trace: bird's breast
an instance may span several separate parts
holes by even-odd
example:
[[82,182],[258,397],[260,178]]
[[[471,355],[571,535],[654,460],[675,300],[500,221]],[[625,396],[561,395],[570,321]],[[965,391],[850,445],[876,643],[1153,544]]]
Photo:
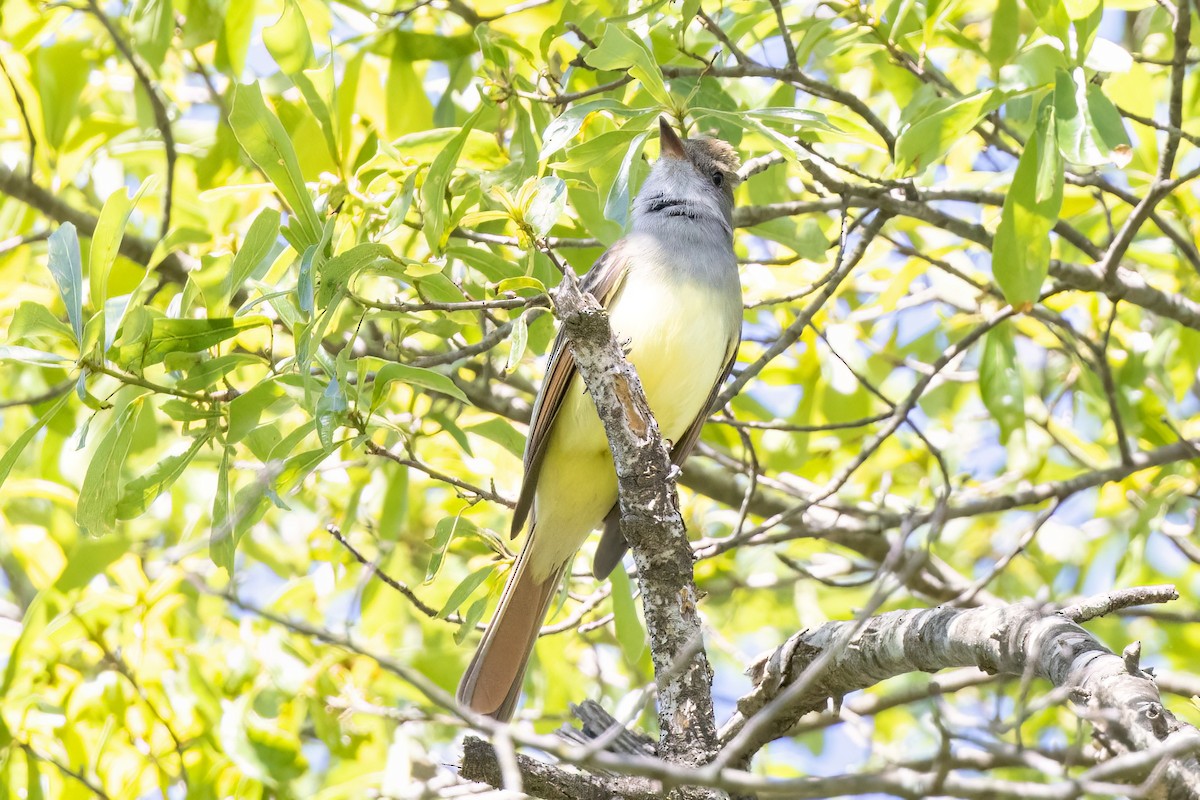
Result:
[[734,332],[725,311],[725,299],[716,286],[653,274],[631,275],[609,317],[619,338],[629,341],[629,358],[639,374],[649,403],[664,437],[674,441],[680,438],[701,410],[722,370]]
[[[636,369],[663,437],[676,442],[703,408],[723,368],[731,341],[736,335],[737,320],[729,310],[732,300],[713,284],[689,280],[654,270],[631,271],[609,309],[610,323],[619,340],[627,346],[630,361]],[[574,432],[565,437],[575,441],[563,442],[570,449],[608,451],[607,442],[581,377],[576,375],[561,412],[568,424],[554,426]],[[740,296],[734,299],[740,311]]]

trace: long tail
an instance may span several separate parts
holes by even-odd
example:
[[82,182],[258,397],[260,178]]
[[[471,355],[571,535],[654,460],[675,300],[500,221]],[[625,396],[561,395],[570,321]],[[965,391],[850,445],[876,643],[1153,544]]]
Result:
[[519,698],[527,665],[551,599],[556,593],[566,564],[562,565],[543,581],[538,582],[527,567],[527,557],[532,541],[532,533],[510,574],[496,612],[459,684],[457,698],[460,703],[476,712],[504,722],[512,718]]

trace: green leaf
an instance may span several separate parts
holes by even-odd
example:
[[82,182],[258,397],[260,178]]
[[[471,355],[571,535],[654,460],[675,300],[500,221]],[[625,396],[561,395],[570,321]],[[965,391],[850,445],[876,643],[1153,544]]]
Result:
[[[25,750],[26,786],[24,796],[25,800],[44,800],[44,795],[38,757],[30,750]],[[11,734],[5,725],[0,721],[0,745],[8,748],[12,740]]]
[[231,264],[224,292],[225,303],[229,303],[247,279],[255,273],[257,269],[270,254],[278,240],[281,216],[278,210],[265,207],[255,218]]
[[446,146],[434,159],[429,168],[422,191],[422,197],[424,205],[424,233],[430,249],[436,253],[441,253],[445,230],[447,209],[445,195],[453,171],[465,144],[481,112],[476,110],[467,120]]
[[314,50],[304,15],[295,0],[284,0],[282,13],[275,23],[263,29],[262,34],[263,43],[284,73],[291,74],[298,73],[316,64]]
[[180,399],[171,399],[162,403],[159,409],[173,420],[184,422],[191,422],[218,418],[222,416],[220,411],[199,405],[194,402]]
[[484,596],[477,599],[468,609],[459,628],[455,631],[454,638],[456,644],[461,645],[468,635],[475,630],[476,626],[482,618],[487,606],[488,597]]
[[1055,37],[1061,42],[1064,52],[1070,52],[1072,41],[1070,32],[1071,20],[1067,13],[1066,8],[1062,0],[1028,0],[1027,4],[1043,31]]
[[71,223],[65,222],[49,236],[48,266],[56,282],[77,342],[83,343],[82,295],[82,264],[76,227]]
[[339,442],[333,442],[329,447],[324,446],[299,453],[286,459],[277,481],[282,493],[292,493],[299,489],[301,482],[310,475],[328,456]]
[[1091,51],[1104,14],[1104,2],[1095,2],[1090,11],[1075,19],[1071,23],[1073,30],[1073,39],[1069,39],[1070,46],[1067,51],[1072,53],[1072,63],[1076,65],[1083,64],[1086,60],[1087,54]]
[[318,246],[314,244],[306,248],[301,257],[295,294],[297,306],[304,315],[304,319],[310,319],[314,309],[315,297],[313,271],[313,263],[318,251]]
[[619,25],[609,24],[599,45],[585,56],[586,63],[599,70],[626,70],[665,108],[674,108],[675,101],[667,90],[655,58],[645,44]]
[[241,75],[245,68],[245,62],[255,21],[257,2],[237,2],[226,5],[223,17],[223,23],[218,44],[218,61],[223,56],[231,68],[232,75],[237,76]]
[[295,213],[305,244],[316,244],[320,239],[322,226],[303,178],[294,147],[283,126],[267,107],[257,83],[236,85],[229,121],[238,142],[258,167],[266,174]]
[[413,62],[394,54],[390,59],[387,77],[387,94],[388,100],[385,117],[385,130],[389,140],[403,135],[427,130],[433,126],[434,107],[424,89],[421,78],[414,67]]
[[467,432],[482,436],[500,445],[511,454],[519,458],[524,454],[525,436],[518,431],[508,421],[498,417],[495,417],[484,422],[464,428]]
[[53,418],[66,404],[71,395],[67,393],[61,397],[28,428],[21,433],[0,458],[0,487],[2,487],[16,462],[25,448],[33,439]]
[[[221,751],[233,764],[241,774],[268,787],[286,787],[307,769],[307,763],[297,737],[283,729],[272,719],[259,716],[251,705],[255,698],[251,693],[245,693],[233,701],[225,702],[219,710],[221,715],[216,732]],[[291,795],[290,791],[271,791],[270,795]]]
[[1064,177],[1062,160],[1054,143],[1054,111],[1052,103],[1048,101],[1040,109],[1037,128],[1028,141],[1018,163],[1011,188],[1006,196],[994,243],[993,258],[993,273],[1008,302],[1016,309],[1027,309],[1036,301],[1049,267],[1051,243],[1050,233],[1056,223],[1061,206]]
[[72,360],[59,354],[26,347],[14,345],[0,345],[0,361],[10,361],[37,366],[61,367],[66,364]]
[[585,102],[571,107],[550,122],[542,133],[542,145],[539,155],[539,160],[544,160],[560,150],[573,140],[579,133],[588,117],[592,114],[602,110],[619,111],[625,106],[613,100],[602,99]]
[[438,617],[444,619],[459,608],[473,593],[495,570],[495,565],[488,565],[473,572],[456,586],[442,608],[438,613]]
[[1122,116],[1105,94],[1100,86],[1090,82],[1087,89],[1088,105],[1092,123],[1097,137],[1105,149],[1110,160],[1119,168],[1127,165],[1132,156],[1130,141]]
[[355,246],[325,261],[320,270],[320,279],[321,283],[318,295],[318,305],[325,307],[336,290],[346,287],[352,277],[367,268],[381,261],[391,263],[393,254],[391,248],[380,243],[366,242]]
[[1054,99],[1058,146],[1064,158],[1071,163],[1088,166],[1102,166],[1114,160],[1114,150],[1121,159],[1128,150],[1129,142],[1120,115],[1099,87],[1089,83],[1082,67],[1069,72],[1061,69],[1057,72]]
[[156,72],[160,72],[164,57],[170,46],[175,29],[174,12],[172,0],[139,0],[134,9],[132,25],[133,38],[143,58]]
[[467,57],[479,50],[479,44],[473,32],[447,36],[423,32],[394,28],[385,37],[381,37],[379,46],[373,49],[380,55],[390,55],[399,60],[411,62],[428,60],[445,61]]
[[86,586],[95,576],[101,574],[116,560],[131,550],[131,543],[126,537],[118,535],[97,539],[84,537],[77,539],[67,554],[67,565],[55,581],[54,590],[61,594]]
[[939,110],[920,119],[904,130],[896,140],[895,158],[898,175],[922,171],[943,156],[952,145],[964,137],[995,107],[992,90],[985,90],[958,100]]
[[269,379],[255,386],[232,400],[229,406],[229,424],[225,440],[231,444],[239,442],[259,425],[263,412],[285,393],[276,379]]
[[822,259],[830,244],[819,224],[811,217],[800,218],[790,217],[782,217],[753,226],[748,229],[753,235],[777,242],[789,248],[802,258],[816,261]]
[[521,361],[528,343],[528,326],[525,314],[521,314],[513,320],[512,334],[510,338],[510,349],[506,361],[504,369],[505,374],[510,374]]
[[116,512],[120,474],[128,454],[135,427],[132,423],[134,411],[140,408],[140,399],[131,402],[122,409],[95,450],[88,465],[80,492],[76,514],[76,522],[85,533],[94,536],[99,536],[114,532],[116,525]]
[[233,576],[236,547],[234,521],[231,516],[229,472],[232,448],[225,448],[218,470],[216,491],[211,518],[210,541],[210,557],[215,565],[226,570],[227,574]]
[[394,362],[389,362],[377,371],[373,385],[373,395],[375,399],[372,405],[372,412],[386,396],[388,386],[393,382],[398,381],[404,384],[445,394],[465,403],[469,403],[468,398],[446,375],[427,369]]
[[1101,0],[1062,0],[1069,18],[1074,21],[1086,18],[1095,12],[1098,8],[1102,6]]
[[[715,109],[692,109],[697,118],[706,117],[712,117],[734,125],[744,130],[757,133],[765,137],[776,146],[781,156],[793,164],[799,166],[801,162],[801,156],[796,140],[792,137],[783,134],[766,125],[761,121],[745,113],[733,113]],[[803,157],[808,158],[806,153]]]
[[567,198],[566,185],[562,179],[554,176],[546,176],[538,182],[536,192],[524,214],[525,221],[531,226],[536,236],[543,237],[547,235],[561,216],[565,208]]
[[144,368],[162,362],[168,354],[181,352],[188,353],[200,352],[238,335],[245,330],[262,326],[270,327],[270,321],[266,316],[252,316],[204,319],[183,319],[157,318],[153,319],[148,343],[123,345],[110,357],[118,363]]
[[985,337],[979,369],[979,390],[983,403],[1000,427],[1000,441],[1006,443],[1013,431],[1021,429],[1025,425],[1024,393],[1010,321],[1005,321],[988,332]]
[[149,470],[137,478],[130,481],[124,486],[116,508],[116,518],[120,520],[132,519],[141,515],[155,499],[170,488],[181,476],[194,457],[211,438],[207,434],[196,438],[186,451],[162,458]]
[[745,117],[756,120],[767,120],[788,123],[805,129],[826,131],[835,133],[841,131],[838,127],[832,124],[827,116],[818,112],[790,107],[769,107],[757,109],[751,109],[744,112]]
[[74,332],[68,325],[52,314],[44,304],[30,301],[22,301],[12,317],[8,330],[8,338],[10,342],[17,342],[25,339],[49,337],[74,341]]
[[520,276],[518,277],[506,278],[498,282],[494,288],[494,293],[499,296],[509,292],[518,292],[531,290],[539,294],[545,294],[546,290],[545,285],[538,279],[528,276]]
[[989,45],[987,52],[988,61],[992,65],[993,73],[998,75],[1000,68],[1011,62],[1017,51],[1017,44],[1020,32],[1019,23],[1019,8],[1017,0],[997,0],[996,9],[991,20]]
[[461,261],[479,272],[489,281],[501,281],[520,272],[520,268],[511,260],[504,258],[484,248],[461,246],[451,246],[446,249],[445,254],[448,259],[453,258]]
[[434,535],[430,544],[433,550],[427,569],[424,583],[428,584],[436,577],[441,568],[450,544],[456,535],[466,535],[476,532],[477,528],[474,523],[462,518],[461,514],[451,517],[445,517],[436,524]]
[[188,369],[186,377],[176,383],[176,388],[185,391],[194,391],[216,387],[221,378],[239,367],[245,367],[255,364],[261,365],[262,361],[249,353],[232,353],[202,360]]
[[317,423],[317,431],[319,439],[327,450],[332,450],[333,446],[332,435],[336,427],[344,418],[344,413],[348,407],[346,397],[340,382],[335,375],[331,375],[328,384],[318,400],[314,412],[314,417]]
[[91,303],[95,307],[100,309],[109,298],[107,286],[109,274],[114,263],[130,216],[139,198],[151,182],[147,180],[131,198],[127,188],[118,189],[110,194],[103,205],[92,240],[89,256],[89,278]]
[[610,189],[605,203],[604,212],[605,216],[624,227],[628,224],[630,212],[631,192],[630,183],[634,164],[639,162],[644,144],[649,135],[648,131],[635,136],[625,154],[613,184]]
[[630,580],[624,568],[619,565],[611,575],[613,613],[617,639],[623,653],[629,663],[638,663],[647,644],[647,635],[638,614]]
[[85,59],[85,51],[94,45],[84,38],[55,37],[35,49],[33,62],[35,83],[39,98],[45,141],[51,149],[58,151],[63,147],[71,123],[76,117],[80,99],[84,92],[91,71],[89,63]]
[[326,97],[332,97],[334,93],[334,76],[332,60],[327,60],[325,65],[290,74],[293,84],[300,90],[309,111],[316,120],[322,132],[331,161],[336,164],[340,163],[341,154],[337,144],[337,133]]

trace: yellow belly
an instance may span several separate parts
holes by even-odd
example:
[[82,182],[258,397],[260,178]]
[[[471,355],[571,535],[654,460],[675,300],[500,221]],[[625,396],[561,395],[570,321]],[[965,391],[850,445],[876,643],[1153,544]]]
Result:
[[[666,289],[656,276],[632,275],[609,311],[611,323],[620,340],[629,342],[628,356],[637,371],[663,437],[672,441],[678,440],[701,411],[723,367],[733,333],[724,319],[715,319],[710,287],[686,283]],[[529,567],[540,581],[573,555],[593,529],[598,526],[617,500],[617,481],[606,436],[580,375],[575,375],[551,431],[535,494],[536,546],[529,549]]]

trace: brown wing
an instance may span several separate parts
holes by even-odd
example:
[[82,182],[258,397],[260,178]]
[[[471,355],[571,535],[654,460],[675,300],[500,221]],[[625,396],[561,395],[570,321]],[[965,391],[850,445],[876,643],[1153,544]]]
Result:
[[[525,475],[513,516],[510,535],[514,537],[520,532],[532,508],[537,481],[552,426],[576,371],[573,357],[567,345],[564,333],[560,330],[552,349],[543,383],[534,402],[524,456]],[[625,240],[620,240],[602,254],[581,281],[581,289],[592,294],[603,307],[607,308],[619,289],[627,272]]]
[[[698,441],[703,427],[712,411],[711,407],[735,364],[740,338],[740,329],[729,349],[725,366],[699,413],[679,440],[672,445],[671,462],[681,467]],[[593,574],[598,580],[607,577],[623,558],[628,546],[619,527],[619,505],[615,505],[605,518],[604,529],[593,562]]]

